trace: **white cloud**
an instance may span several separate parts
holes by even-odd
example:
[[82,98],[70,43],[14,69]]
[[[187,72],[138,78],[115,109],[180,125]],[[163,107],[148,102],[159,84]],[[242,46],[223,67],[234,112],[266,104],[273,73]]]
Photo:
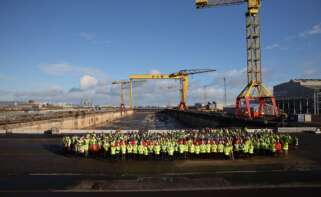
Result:
[[109,40],[98,38],[95,33],[89,32],[80,32],[79,35],[80,37],[89,42],[93,44],[103,45],[107,46],[111,46],[109,45],[113,42],[110,40]]
[[278,44],[271,44],[273,45],[269,45],[265,47],[265,49],[270,50],[277,48],[280,48],[280,45]]
[[53,99],[62,96],[63,96],[64,92],[61,88],[54,86],[50,87],[49,87],[46,89],[39,90],[33,91],[17,91],[13,93],[13,95],[14,97],[20,99],[18,100],[25,99],[25,100],[32,99],[44,100]]
[[70,76],[71,75],[75,76],[90,75],[98,78],[102,80],[108,80],[109,78],[108,76],[104,74],[104,72],[96,68],[92,67],[88,67],[78,66],[66,63],[60,63],[56,64],[43,64],[39,66],[39,67],[44,73],[55,76],[61,76],[66,75]]
[[315,25],[312,25],[314,26],[310,29],[300,34],[300,37],[305,37],[306,39],[306,37],[318,34],[321,34],[321,23]]
[[[269,45],[263,49],[271,50],[274,49],[288,50],[289,48],[299,50],[303,50],[302,46],[298,47],[293,46],[293,43],[294,43],[300,39],[305,39],[312,36],[316,35],[321,34],[321,23],[313,25],[310,29],[309,29],[299,33],[292,35],[288,35],[282,40],[286,42],[281,42],[281,44],[277,44],[277,43]],[[291,46],[290,48],[289,46],[290,44]],[[284,46],[287,45],[289,45],[288,46]],[[292,43],[290,43],[291,41]]]
[[[13,98],[16,100],[27,100],[31,99],[50,102],[67,102],[79,104],[82,98],[93,100],[93,104],[107,104],[118,105],[120,88],[117,86],[111,86],[111,79],[107,79],[101,80],[90,74],[85,74],[79,77],[80,83],[79,87],[75,87],[68,90],[64,90],[58,87],[48,87],[50,88],[34,91],[14,92]],[[191,77],[188,95],[188,104],[192,105],[197,102],[204,102],[204,91],[206,90],[207,99],[210,101],[215,101],[219,103],[223,103],[224,97],[223,77],[226,77],[228,102],[230,104],[234,104],[236,95],[246,86],[246,67],[243,68],[220,71],[208,74],[213,81],[206,83],[205,81],[201,81],[198,77]],[[133,87],[134,105],[177,105],[179,102],[179,80],[148,80],[140,84]],[[128,106],[129,100],[129,90],[126,88],[125,97]],[[148,73],[161,73],[157,70],[153,70]],[[263,77],[265,78],[269,78],[269,74]],[[205,90],[204,85],[209,85]],[[1,101],[5,99],[0,97]],[[12,93],[7,94],[12,96]]]
[[153,70],[152,70],[148,73],[151,74],[161,74],[161,72],[155,69]]
[[319,34],[321,34],[321,22],[320,24],[314,25],[310,31],[309,32],[310,35]]
[[40,69],[46,73],[52,75],[62,75],[72,72],[74,70],[74,66],[73,66],[69,64],[42,64],[44,65],[40,65]]
[[305,76],[310,76],[316,74],[316,73],[315,69],[311,68],[313,69],[309,68],[306,68],[308,69],[304,69],[303,74]]
[[79,88],[72,88],[67,92],[69,93],[78,92],[82,92],[83,90]]
[[301,77],[303,78],[312,79],[320,78],[321,76],[321,65],[317,66],[305,66],[305,68],[303,68],[303,73]]
[[80,32],[79,35],[81,37],[88,41],[93,41],[96,37],[97,36],[93,33],[87,32]]
[[0,80],[10,80],[14,79],[12,76],[6,75],[0,73]]
[[80,89],[84,90],[95,87],[97,85],[98,81],[98,80],[93,77],[89,75],[84,75],[80,80]]
[[288,50],[288,48],[286,47],[284,47],[279,44],[275,43],[276,44],[272,44],[265,47],[266,50],[271,50],[275,49],[284,50]]
[[213,83],[219,84],[223,84],[224,83],[223,79],[225,76],[226,80],[226,84],[231,87],[242,86],[246,84],[247,80],[246,71],[247,73],[247,68],[245,67],[238,69],[233,69],[222,71],[218,71],[211,74],[214,78],[215,79]]
[[297,35],[291,35],[286,37],[283,39],[286,41],[291,41],[297,38]]

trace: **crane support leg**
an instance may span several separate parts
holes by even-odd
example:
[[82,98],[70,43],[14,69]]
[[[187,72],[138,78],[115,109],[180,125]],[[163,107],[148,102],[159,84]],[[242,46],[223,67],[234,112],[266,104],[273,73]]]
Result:
[[188,76],[185,76],[181,78],[180,83],[180,102],[178,108],[178,109],[183,111],[187,110],[186,99],[187,101],[188,89],[188,85],[189,81],[188,80]]
[[275,96],[271,97],[271,100],[273,108],[273,115],[278,117],[279,115],[279,108],[277,106],[275,97],[273,97]]
[[249,118],[252,118],[251,110],[250,101],[250,97],[245,97],[246,109],[247,115],[248,113]]
[[259,116],[263,114],[264,112],[265,99],[262,97],[260,97],[259,100]]
[[133,109],[133,81],[134,80],[130,79],[130,99],[129,97],[130,103],[130,109]]

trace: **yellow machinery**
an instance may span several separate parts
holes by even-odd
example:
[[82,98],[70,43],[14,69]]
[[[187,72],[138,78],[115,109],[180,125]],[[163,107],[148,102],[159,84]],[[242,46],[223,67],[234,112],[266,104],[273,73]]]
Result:
[[[125,104],[124,94],[125,88],[128,88],[128,86],[126,87],[127,84],[130,84],[130,88],[132,92],[132,81],[126,80],[119,80],[117,81],[113,81],[112,84],[114,85],[119,84],[120,86],[120,112],[122,113],[126,111]],[[144,82],[144,80],[140,80],[136,81],[136,80],[134,81],[135,83],[140,82]],[[129,94],[132,95],[132,94],[133,93]],[[131,98],[130,99],[131,101]]]
[[130,82],[130,105],[131,109],[133,105],[132,94],[132,82],[133,80],[142,79],[173,79],[180,80],[180,91],[179,89],[180,95],[180,102],[178,106],[179,111],[180,110],[186,110],[187,108],[186,102],[187,100],[189,76],[190,75],[217,71],[213,69],[191,69],[187,70],[182,70],[175,73],[169,74],[149,74],[131,75],[129,76]]
[[[259,13],[261,4],[261,0],[195,0],[196,7],[199,8],[219,6],[228,5],[238,4],[247,2],[248,6],[248,10],[246,14],[246,29],[247,51],[247,72],[248,84],[242,91],[238,96],[236,100],[236,114],[239,116],[243,116],[247,117],[251,119],[256,118],[261,118],[265,115],[264,112],[264,108],[269,101],[272,107],[272,115],[278,118],[279,114],[275,99],[270,90],[262,83],[261,62],[260,28]],[[259,105],[259,111],[253,111],[251,106],[251,102],[258,103]],[[245,104],[245,110],[243,105]]]

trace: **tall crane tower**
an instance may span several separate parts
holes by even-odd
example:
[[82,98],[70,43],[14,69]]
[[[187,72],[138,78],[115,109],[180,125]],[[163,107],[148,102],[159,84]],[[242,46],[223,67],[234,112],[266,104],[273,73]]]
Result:
[[[272,111],[273,115],[277,117],[279,114],[275,99],[270,90],[263,84],[262,80],[261,57],[260,30],[260,24],[259,13],[261,5],[261,0],[195,0],[196,7],[199,8],[212,7],[245,3],[247,2],[248,8],[246,14],[246,29],[247,51],[247,74],[248,84],[241,92],[238,96],[236,100],[236,114],[240,116],[245,116],[251,119],[256,118],[260,118],[264,116],[264,107],[269,101],[272,105]],[[251,101],[259,102],[259,110],[257,114],[251,110]],[[242,103],[246,104],[245,105],[245,111],[242,110]]]
[[179,111],[180,110],[185,110],[187,109],[186,100],[187,102],[188,89],[189,75],[204,73],[217,71],[213,69],[188,69],[184,70],[181,70],[175,73],[169,74],[149,74],[131,75],[129,76],[130,82],[130,96],[131,100],[130,101],[131,108],[133,103],[132,98],[132,82],[133,80],[142,79],[173,79],[180,80],[180,90],[179,88],[180,96],[180,102],[178,106]]

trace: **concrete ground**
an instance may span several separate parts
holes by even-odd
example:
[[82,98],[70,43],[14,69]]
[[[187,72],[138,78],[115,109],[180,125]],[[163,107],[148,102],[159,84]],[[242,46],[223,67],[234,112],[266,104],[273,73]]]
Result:
[[249,159],[231,160],[163,161],[111,161],[101,158],[85,158],[63,154],[60,136],[49,136],[13,135],[0,137],[0,191],[7,191],[121,191],[157,191],[162,190],[171,191],[202,190],[233,189],[246,189],[255,188],[259,189],[278,188],[321,188],[321,182],[321,143],[321,136],[313,134],[299,134],[301,144],[299,149],[290,151],[288,156],[274,157],[265,157],[257,156]]
[[293,196],[314,193],[321,194],[321,135],[304,133],[298,134],[300,143],[299,149],[291,150],[287,156],[271,157],[256,156],[248,159],[231,160],[163,161],[112,161],[102,158],[84,158],[66,154],[62,151],[61,136],[33,135],[0,135],[0,196],[45,196],[82,196],[91,191],[90,195],[98,196],[115,195],[131,195],[136,194],[141,196],[160,195],[176,195],[193,196],[197,195],[208,196],[218,195],[231,196],[239,195],[262,196],[272,195]]

